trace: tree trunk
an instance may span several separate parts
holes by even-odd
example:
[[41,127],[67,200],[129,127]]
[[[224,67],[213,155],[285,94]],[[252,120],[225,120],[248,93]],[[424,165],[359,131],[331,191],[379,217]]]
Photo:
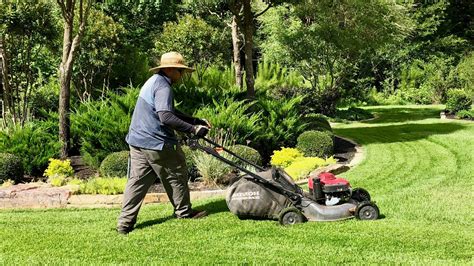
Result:
[[254,82],[253,59],[253,23],[254,15],[251,9],[251,0],[243,0],[243,24],[244,28],[243,31],[245,42],[245,68],[246,78],[247,94],[247,98],[251,99],[255,98]]
[[[66,0],[66,4],[63,0],[57,0],[62,12],[64,23],[63,49],[62,60],[60,67],[60,87],[59,110],[59,138],[62,145],[60,152],[61,159],[65,159],[68,155],[70,146],[70,87],[73,67],[73,63],[75,58],[75,52],[80,43],[85,30],[87,19],[92,3],[90,0],[79,0],[79,29],[73,39],[73,32],[75,4],[77,2],[70,0]],[[86,2],[86,6],[84,6],[84,2]]]
[[0,46],[1,68],[2,81],[3,93],[3,99],[2,116],[5,127],[7,123],[6,120],[6,112],[9,111],[13,115],[12,97],[12,93],[10,88],[9,71],[9,63],[8,65],[9,60],[8,55],[6,49],[6,44],[7,46],[5,35],[0,35]]
[[61,158],[64,159],[68,156],[70,135],[70,120],[69,116],[70,108],[70,84],[71,80],[72,60],[69,60],[70,52],[72,44],[72,20],[68,21],[65,21],[64,27],[63,46],[63,50],[62,61],[60,67],[60,84],[59,107],[58,111],[59,113],[59,139],[62,145],[61,147],[60,154]]
[[239,29],[237,23],[237,19],[235,15],[234,15],[232,19],[232,23],[231,25],[232,29],[232,33],[233,55],[233,61],[235,72],[235,79],[236,85],[240,88],[242,88],[242,79],[243,75],[242,70],[240,55],[241,41]]

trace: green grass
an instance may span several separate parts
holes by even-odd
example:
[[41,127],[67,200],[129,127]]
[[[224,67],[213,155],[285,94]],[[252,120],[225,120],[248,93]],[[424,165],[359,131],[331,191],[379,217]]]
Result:
[[364,222],[355,220],[325,223],[310,223],[289,227],[281,227],[274,221],[240,220],[228,212],[224,199],[220,198],[195,202],[196,207],[210,210],[210,216],[201,220],[177,220],[170,217],[172,210],[169,204],[146,205],[142,208],[136,230],[126,237],[117,235],[114,230],[119,209],[98,209],[30,210],[0,211],[0,264],[91,264],[151,264],[202,264],[221,263],[336,264],[343,263],[366,264],[472,264],[474,239],[473,226],[474,122],[437,120],[441,107],[436,106],[369,107],[377,115],[376,119],[364,123],[338,124],[335,129],[336,133],[353,139],[362,145],[366,156],[362,163],[342,176],[348,178],[353,185],[367,188],[381,209],[382,220]]

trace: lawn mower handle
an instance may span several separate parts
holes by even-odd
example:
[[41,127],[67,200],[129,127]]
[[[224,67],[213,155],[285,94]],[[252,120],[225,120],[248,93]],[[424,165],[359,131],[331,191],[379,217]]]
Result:
[[[233,167],[234,167],[247,174],[256,182],[264,184],[269,185],[280,191],[288,196],[294,203],[299,205],[301,198],[298,194],[283,188],[276,186],[267,180],[253,172],[248,170],[243,167],[220,155],[215,149],[215,148],[219,148],[237,158],[253,166],[257,169],[261,171],[265,171],[266,169],[251,162],[239,156],[231,151],[216,143],[204,137],[197,137],[195,135],[187,138],[186,143],[191,149],[198,149],[206,153],[211,155],[217,159],[222,161]],[[198,142],[200,138],[209,143],[215,146],[214,148],[202,145]]]
[[[238,155],[215,142],[207,138],[203,137],[200,139],[202,139],[210,144],[214,145],[214,149],[200,145],[199,145],[198,141],[199,137],[195,136],[188,138],[188,145],[191,147],[199,148],[204,151],[212,155],[217,155],[220,157],[217,159],[224,159],[215,149],[215,148],[219,148],[240,160],[252,166],[261,171],[267,170],[265,168],[254,163],[246,159],[241,157]],[[237,165],[231,161],[228,160],[224,162],[231,164],[231,165],[240,169],[238,165]]]

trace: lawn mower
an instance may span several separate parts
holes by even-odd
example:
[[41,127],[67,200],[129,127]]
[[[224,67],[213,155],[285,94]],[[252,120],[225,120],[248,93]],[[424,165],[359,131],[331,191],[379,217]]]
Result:
[[[335,221],[353,218],[364,220],[376,220],[379,216],[379,210],[375,202],[371,201],[370,195],[365,189],[359,188],[353,189],[347,180],[335,176],[331,173],[321,173],[318,177],[309,179],[309,192],[303,191],[283,169],[278,167],[273,167],[266,169],[241,157],[233,152],[206,138],[200,138],[211,145],[202,144],[196,136],[187,139],[187,145],[193,150],[198,149],[207,153],[244,173],[244,174],[227,189],[226,202],[230,211],[242,219],[278,219],[281,225],[288,225],[300,223],[307,221]],[[222,151],[239,160],[231,160],[222,156]],[[252,170],[238,163],[239,161],[247,164],[256,170]]]

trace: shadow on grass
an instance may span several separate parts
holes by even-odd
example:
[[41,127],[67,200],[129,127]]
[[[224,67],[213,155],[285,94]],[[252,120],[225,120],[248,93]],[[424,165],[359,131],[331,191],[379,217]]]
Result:
[[369,111],[377,116],[377,118],[373,120],[363,122],[369,124],[386,123],[392,123],[423,120],[430,118],[439,118],[439,114],[440,110],[434,107],[421,108],[399,107],[394,107],[392,108],[371,108]]
[[449,134],[459,130],[465,129],[466,125],[458,123],[437,123],[433,124],[416,124],[394,125],[374,127],[367,127],[347,128],[337,129],[337,135],[348,136],[355,139],[359,144],[386,143],[404,142],[413,141],[424,139],[432,135]]
[[[201,210],[206,210],[210,216],[217,213],[229,211],[226,203],[224,199],[218,199],[196,207],[196,209]],[[170,215],[166,217],[163,217],[151,220],[140,223],[135,226],[135,229],[142,229],[150,226],[154,226],[154,225],[163,223],[171,219],[175,219],[174,216]]]

